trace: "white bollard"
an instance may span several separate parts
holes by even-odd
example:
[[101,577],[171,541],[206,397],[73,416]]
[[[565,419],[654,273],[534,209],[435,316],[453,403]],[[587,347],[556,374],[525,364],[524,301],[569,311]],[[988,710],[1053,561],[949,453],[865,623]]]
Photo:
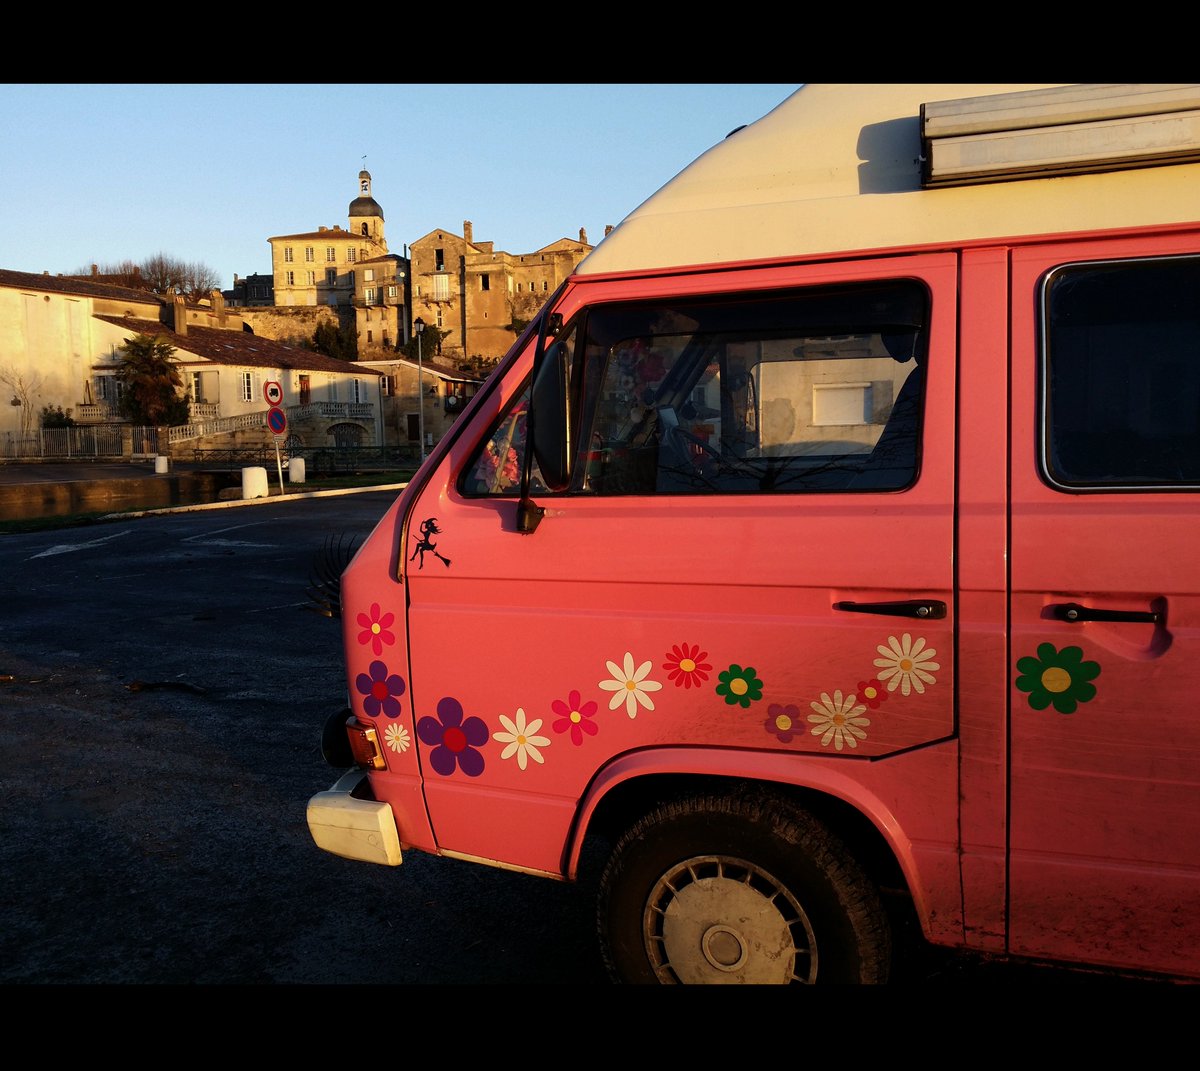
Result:
[[169,456],[157,455],[155,459],[155,474],[166,474],[169,470]]
[[305,483],[305,459],[302,457],[294,457],[289,460],[288,471],[288,478],[290,483]]
[[262,497],[268,497],[268,488],[267,471],[265,467],[248,467],[242,469],[242,498],[247,500]]

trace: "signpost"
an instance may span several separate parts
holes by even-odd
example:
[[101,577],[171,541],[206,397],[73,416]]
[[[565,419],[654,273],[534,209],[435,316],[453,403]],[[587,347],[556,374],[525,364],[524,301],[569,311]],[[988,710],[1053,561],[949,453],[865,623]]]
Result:
[[[277,467],[282,495],[286,493],[283,480],[279,441],[280,437],[286,433],[287,427],[287,418],[284,410],[276,404],[272,404],[268,411],[266,421],[275,438],[275,448],[277,463]],[[282,393],[279,383],[269,382],[264,386],[264,393],[270,401],[272,393],[272,388],[275,388],[277,397],[281,399]]]
[[278,406],[282,400],[283,396],[283,391],[280,382],[276,381],[267,381],[264,385],[264,396],[269,406]]

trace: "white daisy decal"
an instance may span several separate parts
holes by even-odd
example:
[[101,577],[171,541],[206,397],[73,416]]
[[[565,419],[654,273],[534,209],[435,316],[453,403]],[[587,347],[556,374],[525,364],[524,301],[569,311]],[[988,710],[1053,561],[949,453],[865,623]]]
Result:
[[406,752],[410,745],[410,736],[408,730],[401,725],[390,723],[385,730],[385,740],[387,747],[398,753]]
[[937,653],[933,648],[925,649],[925,638],[917,638],[914,643],[909,633],[905,633],[899,640],[894,636],[889,637],[888,646],[881,645],[876,648],[882,657],[874,660],[874,665],[880,668],[878,675],[879,681],[887,683],[888,692],[895,692],[898,686],[903,696],[908,696],[913,689],[919,694],[925,693],[925,684],[933,684],[937,681],[930,671],[940,670],[940,664],[930,660]]
[[612,661],[605,662],[613,679],[600,681],[598,686],[603,690],[614,692],[609,709],[614,710],[624,703],[627,714],[632,719],[636,717],[639,704],[649,710],[655,709],[653,701],[647,693],[658,691],[662,688],[661,682],[645,679],[653,666],[649,659],[636,668],[632,653],[625,652],[623,667]]
[[540,764],[545,762],[539,748],[550,745],[551,741],[548,737],[536,735],[542,724],[542,718],[528,722],[523,708],[518,708],[513,720],[502,714],[498,717],[506,731],[493,733],[493,738],[506,745],[501,754],[501,759],[509,759],[515,755],[520,770],[526,769],[529,758]]
[[808,721],[813,724],[812,735],[819,736],[822,746],[827,746],[832,741],[837,751],[841,751],[844,745],[853,749],[857,747],[857,741],[866,738],[865,728],[870,725],[870,719],[858,716],[866,711],[865,705],[858,703],[854,693],[844,697],[840,690],[835,690],[832,700],[828,693],[822,693],[820,702],[814,702],[810,704],[815,713],[808,716]]

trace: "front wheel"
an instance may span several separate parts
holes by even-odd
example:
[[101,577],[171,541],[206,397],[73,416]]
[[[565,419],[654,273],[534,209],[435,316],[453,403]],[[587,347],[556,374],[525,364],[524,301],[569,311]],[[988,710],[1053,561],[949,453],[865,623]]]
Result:
[[639,821],[619,840],[601,878],[598,919],[603,955],[612,979],[626,983],[713,984],[881,983],[887,980],[891,951],[890,933],[878,892],[837,838],[806,811],[766,794],[697,795],[663,805]]

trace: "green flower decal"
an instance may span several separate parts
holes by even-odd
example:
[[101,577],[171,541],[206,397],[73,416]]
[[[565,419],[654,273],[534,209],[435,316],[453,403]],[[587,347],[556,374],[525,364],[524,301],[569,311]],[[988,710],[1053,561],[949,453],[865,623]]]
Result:
[[757,678],[755,669],[750,667],[743,669],[739,664],[731,664],[728,670],[717,674],[720,682],[716,687],[716,693],[724,697],[727,705],[739,705],[744,708],[748,708],[752,701],[762,700],[763,682]]
[[1100,674],[1100,665],[1095,662],[1082,660],[1083,652],[1080,647],[1070,646],[1057,651],[1052,643],[1042,643],[1037,650],[1037,657],[1026,656],[1018,660],[1017,668],[1021,675],[1016,679],[1016,688],[1028,693],[1028,703],[1034,710],[1043,710],[1052,704],[1060,714],[1074,713],[1078,704],[1090,701],[1097,695],[1097,688],[1090,682]]

